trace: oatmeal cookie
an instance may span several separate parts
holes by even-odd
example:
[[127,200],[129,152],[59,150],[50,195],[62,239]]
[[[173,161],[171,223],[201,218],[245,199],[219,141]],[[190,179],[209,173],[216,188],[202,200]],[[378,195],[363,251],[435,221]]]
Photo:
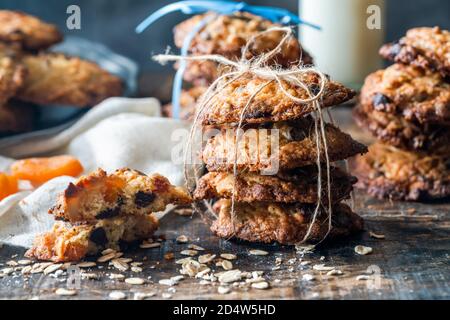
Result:
[[[248,128],[241,134],[237,148],[237,170],[242,171],[256,172],[270,168],[273,162],[278,161],[280,170],[286,170],[315,164],[317,160],[316,138],[314,122],[309,116],[293,122],[283,122],[262,125],[255,128]],[[235,161],[236,139],[236,129],[223,129],[221,133],[209,139],[203,150],[202,158],[209,171],[233,171]],[[357,154],[368,152],[366,146],[352,139],[350,135],[344,133],[331,124],[325,124],[328,154],[330,162],[346,159]],[[324,148],[321,142],[320,153],[321,161],[326,162]],[[272,148],[278,147],[278,152],[272,152]],[[273,129],[278,129],[278,135],[272,132]]]
[[74,183],[69,184],[68,188],[59,196],[56,205],[48,211],[57,219],[61,219],[72,223],[89,222],[120,216],[133,215],[143,215],[164,210],[168,204],[185,205],[191,202],[190,197],[184,189],[171,185],[168,179],[158,174],[148,176],[135,170],[127,169],[119,169],[110,175],[101,169],[80,178]]
[[[247,107],[243,117],[243,123],[255,123],[276,122],[288,120],[292,120],[303,117],[314,111],[314,105],[311,103],[297,103],[285,95],[280,89],[277,83],[273,81],[266,86],[253,98],[251,103],[247,106],[249,99],[259,87],[269,81],[257,77],[247,76],[243,76],[225,87],[215,96],[211,100],[203,111],[200,116],[203,125],[217,125],[229,123],[239,123],[242,111]],[[328,107],[340,104],[349,100],[354,97],[355,92],[336,82],[331,81],[327,81],[321,101],[321,107]],[[319,90],[320,80],[319,76],[314,73],[308,73],[303,76],[302,80],[309,88],[311,92],[315,93]],[[292,95],[301,99],[308,99],[309,96],[306,90],[298,86],[282,81],[283,87]]]
[[[306,234],[313,215],[315,205],[284,205],[269,203],[255,203],[249,204],[235,203],[235,221],[232,220],[231,211],[231,201],[221,199],[214,206],[219,218],[213,222],[211,229],[215,234],[222,238],[235,238],[252,242],[259,242],[268,243],[277,242],[281,244],[294,244],[303,240]],[[332,228],[329,235],[332,238],[340,236],[345,236],[363,229],[363,220],[345,204],[338,204],[333,207],[332,216]],[[325,236],[328,230],[328,215],[322,210],[313,226],[308,240],[314,242],[322,240]]]
[[100,68],[97,64],[75,57],[69,57],[65,55],[57,53],[42,53],[38,55],[24,55],[22,61],[28,72],[23,86],[18,93],[17,98],[21,100],[38,104],[50,105],[55,104],[76,106],[80,107],[93,106],[110,97],[123,95],[123,87],[121,79]]
[[356,186],[367,190],[370,194],[379,198],[388,198],[396,200],[404,200],[419,201],[443,198],[450,196],[450,159],[448,158],[404,151],[380,143],[376,143],[369,147],[369,152],[365,155],[352,160],[352,171],[359,179]]
[[399,114],[409,121],[417,120],[422,123],[426,122],[445,123],[450,124],[450,83],[444,81],[439,74],[427,70],[423,70],[413,66],[407,66],[399,64],[395,64],[383,70],[380,70],[373,73],[366,78],[365,83],[361,91],[361,104],[371,106],[378,111]]
[[[242,54],[242,49],[250,38],[262,32],[271,28],[280,26],[258,16],[243,12],[230,15],[219,15],[205,26],[192,40],[189,50],[193,55],[214,54],[220,54],[230,59],[237,60],[241,58]],[[310,55],[302,49],[297,39],[292,35],[281,49],[281,51],[268,63],[279,65],[286,67],[301,62],[306,65],[311,65],[313,61]],[[190,81],[202,82],[204,84],[210,84],[217,76],[217,64],[213,62],[200,63],[194,62],[190,62],[187,66],[187,71],[185,75],[185,80]],[[248,59],[270,51],[276,48],[285,34],[277,30],[263,35],[256,38],[254,42],[249,46]],[[174,31],[175,45],[181,48],[185,39],[201,20],[214,14],[215,13],[207,13],[202,15],[198,15],[186,20],[175,27]]]
[[24,66],[20,63],[19,58],[19,52],[14,46],[10,46],[6,45],[0,43],[0,105],[4,105],[7,101],[15,95],[18,90],[24,83],[25,78],[26,74],[26,70]]
[[115,250],[119,250],[128,244],[141,240],[150,239],[158,226],[158,221],[153,215],[146,215],[144,216],[132,216],[116,217],[104,220],[100,220],[92,225],[77,225],[73,226],[67,223],[60,221],[56,222],[51,231],[45,233],[36,237],[33,244],[32,248],[27,251],[26,256],[40,260],[47,260],[55,262],[73,262],[78,261],[89,255],[95,255],[105,249],[110,248]]
[[[208,173],[201,178],[194,193],[194,199],[198,200],[218,198],[232,198],[234,188],[235,192],[235,201],[252,203],[256,201],[262,202],[301,203],[315,203],[318,201],[317,178],[318,172],[316,166],[309,166],[286,172],[281,172],[274,176],[265,176],[253,173],[246,173],[238,174],[235,178],[232,173],[220,172],[212,172]],[[349,175],[336,167],[330,168],[332,202],[335,203],[348,198],[353,188],[353,184],[356,183],[356,178]],[[326,201],[327,190],[326,175],[326,168],[322,168],[322,176],[323,200]]]
[[18,11],[0,10],[0,41],[10,43],[20,44],[22,48],[35,51],[36,50],[45,49],[63,40],[62,35],[55,25],[46,23],[35,17]]
[[403,149],[413,151],[430,153],[435,154],[450,155],[450,126],[443,126],[425,123],[423,124],[416,121],[407,121],[400,115],[396,115],[389,113],[376,111],[370,106],[359,105],[353,109],[354,118],[356,122],[361,128],[366,129],[370,132],[379,140],[387,144]]
[[406,36],[402,38],[397,42],[384,45],[380,50],[380,54],[385,58],[396,62],[415,66],[436,71],[441,73],[443,77],[450,77],[450,32],[447,30],[443,30],[438,27],[431,28],[429,27],[413,28],[407,32]]
[[[187,90],[183,90],[181,94],[180,101],[180,119],[185,120],[193,120],[195,115],[196,107],[197,102],[199,99],[207,89],[207,87],[197,86]],[[172,111],[173,107],[172,103],[162,106],[162,114],[166,117],[172,118],[173,116]]]
[[5,134],[20,133],[31,131],[33,128],[35,118],[37,113],[35,107],[31,105],[15,101],[10,101],[5,104],[0,106],[0,136]]

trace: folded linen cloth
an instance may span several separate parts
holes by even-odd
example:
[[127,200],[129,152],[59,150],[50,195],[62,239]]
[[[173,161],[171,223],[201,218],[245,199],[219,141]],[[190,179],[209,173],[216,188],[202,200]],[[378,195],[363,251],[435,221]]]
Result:
[[[82,162],[86,174],[100,167],[109,172],[122,167],[132,168],[148,174],[157,172],[165,176],[175,185],[183,185],[182,165],[172,162],[172,151],[181,141],[172,141],[172,133],[178,130],[188,131],[190,125],[186,122],[161,117],[159,102],[153,98],[134,99],[130,98],[110,98],[93,108],[69,128],[51,137],[28,137],[22,141],[1,141],[0,146],[0,171],[7,171],[11,162],[15,159],[26,157],[65,154],[73,155]],[[25,190],[0,201],[0,242],[25,247],[31,246],[34,236],[50,229],[54,222],[53,217],[46,212],[54,203],[57,195],[66,188],[69,182],[75,180],[70,177],[60,177],[49,181],[36,190]]]

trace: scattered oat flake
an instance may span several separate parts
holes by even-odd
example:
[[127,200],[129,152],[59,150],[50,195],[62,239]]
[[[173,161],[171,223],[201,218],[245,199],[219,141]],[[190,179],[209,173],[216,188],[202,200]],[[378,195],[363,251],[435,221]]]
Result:
[[203,255],[200,255],[198,258],[199,263],[206,264],[212,261],[216,256],[215,254],[207,254]]
[[114,273],[110,274],[109,278],[113,280],[122,280],[126,277],[122,274],[117,274]]
[[102,256],[97,259],[97,262],[102,263],[109,261],[115,258],[116,254],[115,252],[112,252],[108,254]]
[[358,275],[356,278],[357,281],[365,281],[370,279],[370,276],[366,275]]
[[77,264],[76,266],[80,268],[86,268],[95,267],[97,265],[96,262],[86,261],[87,262],[82,262]]
[[232,262],[231,262],[227,260],[223,260],[221,264],[222,268],[225,270],[231,270],[233,269],[233,265]]
[[262,256],[268,255],[268,252],[263,250],[259,250],[255,249],[256,250],[251,250],[250,249],[249,254],[253,255]]
[[338,276],[343,274],[344,273],[340,270],[338,269],[334,269],[327,272],[328,277],[329,276]]
[[187,248],[199,251],[203,251],[206,250],[202,247],[194,244],[191,244],[187,246],[189,247]]
[[385,235],[381,234],[373,233],[375,232],[370,231],[369,234],[370,237],[377,239],[385,239]]
[[221,294],[226,294],[230,293],[231,289],[229,287],[219,286],[218,289],[218,293]]
[[94,273],[82,273],[81,276],[83,279],[94,280],[98,280],[100,278],[99,275],[98,275]]
[[19,264],[15,261],[13,260],[12,260],[8,261],[6,263],[7,266],[13,266],[11,267],[16,266]]
[[219,255],[221,256],[220,257],[224,259],[230,260],[234,260],[238,257],[234,254],[227,253],[223,253]]
[[262,289],[260,290],[268,289],[269,287],[269,283],[265,281],[260,281],[262,282],[256,282],[251,284],[251,287],[255,289]]
[[220,273],[219,279],[218,277],[219,282],[225,283],[229,283],[241,280],[242,272],[239,270],[229,270],[231,271],[227,271],[221,274]]
[[161,246],[162,245],[158,242],[153,242],[155,243],[142,243],[140,246],[140,248],[145,249],[156,248]]
[[124,292],[120,291],[113,291],[109,294],[109,298],[113,299],[114,300],[121,300],[126,298],[126,294]]
[[165,299],[171,299],[172,298],[172,294],[168,293],[162,293],[162,297]]
[[326,266],[323,264],[317,264],[313,266],[313,270],[320,271],[329,271],[335,269],[335,267],[330,266]]
[[103,255],[107,255],[111,253],[115,253],[116,251],[110,248],[104,250],[100,253]]
[[161,279],[160,281],[159,279],[159,284],[163,285],[170,286],[176,285],[176,281],[175,281],[171,279]]
[[52,265],[51,265],[44,269],[43,273],[45,274],[49,274],[60,269],[62,266],[62,264],[54,264]]
[[156,295],[156,292],[136,292],[134,295],[134,300],[143,300],[147,298],[152,297]]
[[316,279],[317,278],[313,275],[309,274],[304,274],[302,277],[303,280],[308,281],[312,281]]
[[133,277],[134,278],[126,278],[125,281],[127,284],[136,285],[143,285],[145,283],[145,279]]
[[179,259],[174,262],[177,264],[183,264],[189,261],[192,261],[193,259],[189,257],[185,258]]
[[198,254],[198,251],[194,250],[184,250],[180,252],[180,254],[190,256],[194,256]]
[[300,264],[301,266],[305,266],[311,264],[311,261],[302,261]]
[[118,259],[115,259],[111,261],[111,264],[117,269],[121,271],[127,271],[129,268],[128,264]]
[[25,260],[19,260],[18,263],[20,265],[28,265],[32,263],[32,261],[27,259]]
[[372,253],[373,249],[370,247],[365,246],[361,245],[356,245],[358,246],[355,246],[354,250],[357,254],[362,255],[366,255]]
[[190,240],[189,239],[186,235],[181,235],[176,238],[176,242],[181,243],[186,243]]
[[132,272],[139,273],[143,271],[144,270],[140,267],[136,266],[132,266],[131,269]]
[[62,296],[73,296],[77,294],[77,291],[75,290],[68,289],[62,288],[58,288],[57,290],[56,288],[55,294]]

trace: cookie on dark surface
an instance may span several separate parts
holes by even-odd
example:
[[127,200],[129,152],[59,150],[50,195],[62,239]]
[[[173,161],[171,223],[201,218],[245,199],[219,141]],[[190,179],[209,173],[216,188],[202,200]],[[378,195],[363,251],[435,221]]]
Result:
[[[237,168],[240,172],[244,171],[256,172],[270,168],[272,163],[278,160],[280,170],[292,169],[312,164],[316,164],[317,158],[316,136],[314,122],[309,116],[293,122],[283,122],[272,124],[265,124],[254,130],[248,127],[240,137],[237,149],[237,158],[235,157],[236,143],[236,134],[235,129],[223,130],[217,135],[208,140],[204,148],[202,157],[209,171],[224,171],[233,172],[234,164],[237,161]],[[325,130],[328,148],[328,154],[330,162],[341,160],[367,152],[366,146],[354,140],[347,134],[330,124],[325,124]],[[326,159],[322,143],[320,149],[321,162],[325,163]],[[271,129],[278,129],[278,135],[271,133]],[[271,151],[278,145],[278,152]]]
[[356,122],[361,128],[367,130],[373,134],[375,138],[387,144],[406,150],[421,152],[426,152],[432,154],[450,155],[450,126],[443,126],[432,124],[422,124],[417,121],[408,121],[400,115],[394,115],[390,113],[382,112],[374,110],[371,106],[358,105],[353,110],[353,115]]
[[[315,110],[313,103],[299,103],[284,94],[280,89],[278,83],[272,81],[255,95],[249,105],[248,103],[249,99],[259,87],[268,82],[268,80],[250,76],[243,76],[226,86],[212,98],[205,109],[200,115],[203,125],[217,125],[233,123],[239,123],[244,108],[246,108],[243,117],[243,123],[257,123],[274,122],[297,119],[306,116]],[[354,97],[355,92],[339,83],[332,81],[327,81],[320,104],[322,108],[328,107],[340,104],[349,100]],[[310,72],[303,75],[300,80],[314,93],[320,90],[320,77],[314,73]],[[310,97],[307,91],[303,88],[281,80],[284,89],[297,98],[302,99],[309,99]]]
[[[206,91],[207,87],[200,86],[196,86],[187,90],[183,90],[180,97],[180,113],[179,118],[183,120],[193,120],[194,118],[197,103],[199,99]],[[171,118],[173,117],[173,107],[172,103],[162,106],[162,112],[163,116]]]
[[[260,17],[247,13],[241,12],[230,15],[219,15],[203,27],[193,39],[190,46],[189,50],[193,55],[216,54],[220,54],[230,59],[237,60],[241,58],[242,54],[242,49],[251,37],[271,28],[280,26]],[[311,56],[305,51],[301,47],[297,39],[292,35],[282,48],[280,53],[274,56],[269,63],[288,67],[301,61],[304,65],[309,65],[313,63]],[[212,82],[217,76],[217,69],[218,65],[214,62],[196,63],[198,62],[190,62],[187,66],[185,80],[204,85]],[[259,36],[249,47],[248,59],[273,50],[279,43],[285,34],[280,31],[274,31]],[[174,32],[175,44],[181,48],[187,36],[197,25],[201,21],[215,13],[207,13],[202,15],[197,15],[189,19],[184,21],[175,27]]]
[[8,43],[18,44],[24,49],[33,51],[47,48],[61,41],[62,41],[62,35],[55,25],[46,23],[35,17],[18,11],[0,10],[0,41]]
[[379,143],[375,143],[369,147],[369,151],[366,155],[357,157],[351,161],[352,173],[356,175],[358,179],[356,186],[367,190],[368,193],[379,198],[386,198],[397,200],[426,201],[436,199],[445,198],[450,196],[450,159],[445,157],[436,156],[420,153],[403,151],[396,148]]
[[431,28],[429,27],[413,28],[407,32],[406,36],[402,38],[397,42],[384,45],[380,50],[381,56],[392,61],[409,65],[413,65],[420,68],[433,70],[441,73],[443,77],[450,77],[450,32],[447,30],[443,30],[438,27]]
[[14,96],[24,83],[25,79],[27,73],[25,68],[20,62],[20,50],[18,50],[16,46],[5,45],[0,43],[0,105],[4,105],[8,100]]
[[83,223],[112,218],[116,216],[144,215],[165,210],[167,205],[171,204],[184,205],[190,204],[191,199],[188,193],[182,188],[171,185],[168,179],[158,174],[148,176],[135,170],[124,168],[109,174],[100,169],[88,175],[80,177],[75,183],[71,183],[64,192],[60,194],[54,207],[50,209],[49,213],[54,215],[56,219],[59,219],[73,223]]
[[[263,202],[300,203],[316,203],[318,200],[318,183],[317,179],[318,171],[315,166],[309,166],[286,172],[281,172],[273,176],[250,173],[240,173],[235,177],[232,173],[220,172],[212,172],[208,173],[201,178],[194,193],[194,199],[198,200],[218,198],[231,198],[234,190],[234,199],[238,202],[246,202],[251,203],[256,201]],[[332,202],[335,203],[348,198],[357,180],[336,167],[330,168]],[[327,198],[326,167],[322,168],[322,201],[327,202]]]
[[10,134],[22,133],[27,132],[33,130],[35,120],[37,115],[37,111],[35,107],[31,105],[24,103],[16,101],[10,101],[0,106],[0,136]]
[[399,64],[395,64],[385,69],[377,71],[368,76],[361,91],[360,101],[362,105],[371,106],[375,110],[399,115],[404,117],[407,121],[432,122],[442,124],[450,124],[450,83],[446,81],[437,73],[411,66],[407,66]]
[[[255,203],[249,204],[235,203],[235,219],[232,219],[231,210],[231,200],[222,199],[215,203],[214,207],[219,218],[213,222],[211,229],[217,236],[227,239],[234,238],[252,242],[257,242],[268,243],[277,242],[281,244],[293,244],[303,241],[306,234],[313,215],[315,205],[283,205],[271,203]],[[345,236],[363,230],[363,219],[356,214],[346,204],[338,204],[333,207],[332,218],[332,227],[328,237],[333,238],[340,236]],[[327,234],[328,228],[328,215],[322,210],[313,226],[307,241],[315,242],[323,240]]]
[[121,96],[123,92],[123,84],[120,78],[102,69],[95,63],[75,57],[71,57],[58,53],[41,53],[37,55],[25,54],[21,60],[27,71],[24,84],[17,94],[17,98],[21,100],[33,103],[47,105],[66,105],[82,107],[94,106],[107,98],[115,96]]
[[143,216],[134,216],[116,217],[109,219],[99,221],[91,225],[71,225],[60,221],[56,222],[51,231],[45,233],[36,237],[33,244],[32,248],[27,251],[26,256],[30,258],[41,260],[46,260],[56,262],[75,262],[81,260],[85,257],[91,255],[95,255],[106,249],[120,250],[122,245],[128,243],[132,243],[138,240],[145,240],[151,238],[158,227],[158,221],[153,215],[147,215]]

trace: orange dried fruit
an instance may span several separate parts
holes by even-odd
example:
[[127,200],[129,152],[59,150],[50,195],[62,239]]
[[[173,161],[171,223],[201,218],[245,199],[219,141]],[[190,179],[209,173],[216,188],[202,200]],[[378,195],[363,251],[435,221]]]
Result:
[[12,176],[9,176],[3,173],[0,173],[0,200],[1,200],[17,192],[18,192],[18,182],[16,178]]
[[61,156],[57,156],[45,158],[30,158],[16,161],[11,166],[12,175],[18,179],[23,180],[28,180],[35,186],[39,185],[59,176],[70,176],[75,177],[80,175],[84,170],[78,159],[68,155],[63,155]]

